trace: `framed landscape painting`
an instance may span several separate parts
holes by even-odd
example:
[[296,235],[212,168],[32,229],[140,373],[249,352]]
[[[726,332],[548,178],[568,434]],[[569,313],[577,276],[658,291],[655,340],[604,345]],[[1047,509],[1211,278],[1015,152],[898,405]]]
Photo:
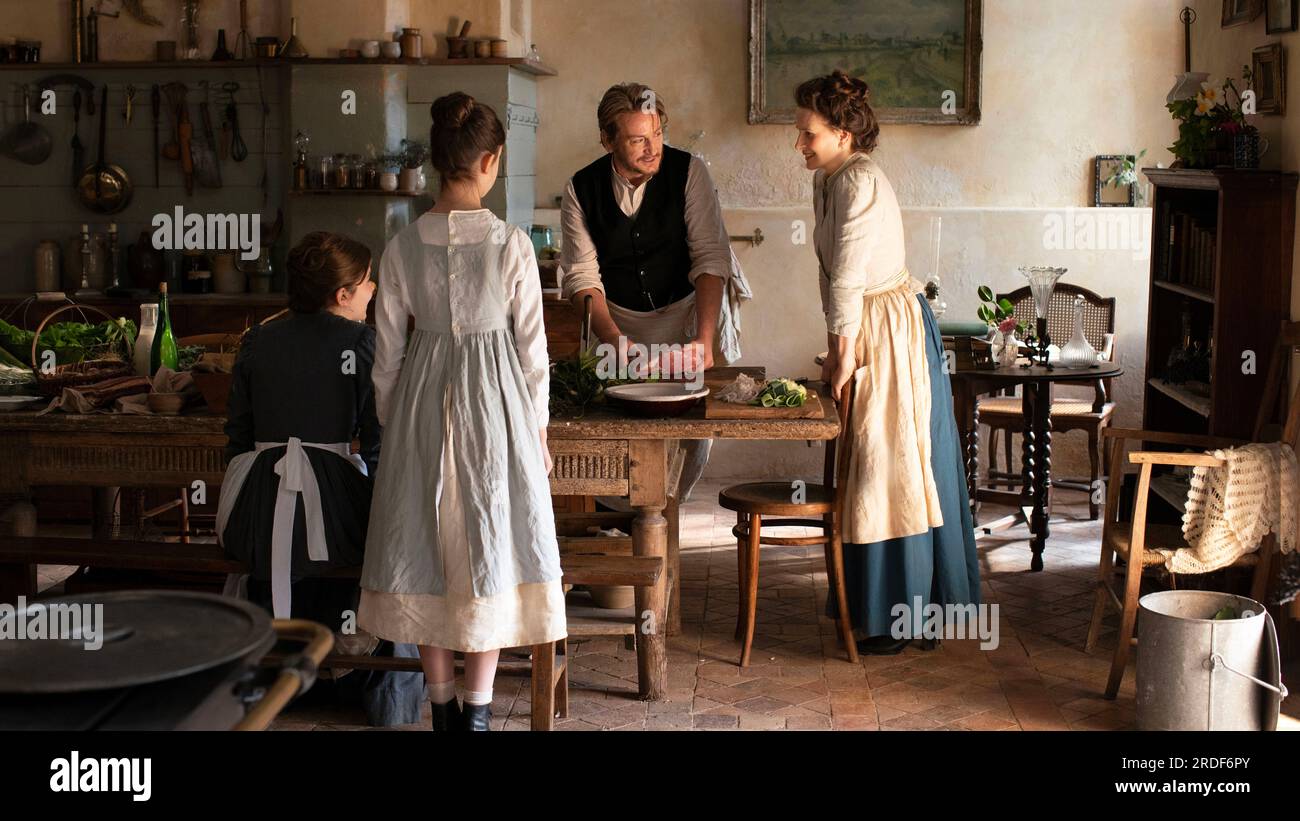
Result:
[[839,69],[865,80],[872,89],[872,104],[880,123],[977,124],[980,118],[980,66],[982,47],[982,0],[750,0],[750,123],[794,123],[793,91],[802,81]]

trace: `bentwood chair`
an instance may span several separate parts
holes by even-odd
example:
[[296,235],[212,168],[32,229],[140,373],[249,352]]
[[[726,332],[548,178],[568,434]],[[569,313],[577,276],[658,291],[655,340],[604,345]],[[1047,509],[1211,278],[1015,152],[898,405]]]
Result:
[[[1239,446],[1247,442],[1219,437],[1111,428],[1104,433],[1112,442],[1096,596],[1086,647],[1089,652],[1095,647],[1106,606],[1113,605],[1121,612],[1120,623],[1105,696],[1113,700],[1119,689],[1131,649],[1137,642],[1134,633],[1143,570],[1163,565],[1163,558],[1154,550],[1186,548],[1181,526],[1148,523],[1148,501],[1156,466],[1221,467],[1226,463],[1204,451]],[[1283,322],[1266,380],[1264,393],[1251,441],[1266,441],[1290,360],[1300,343],[1300,322]],[[1131,441],[1196,449],[1184,452],[1139,451],[1128,454],[1129,462],[1140,466],[1131,522],[1118,520],[1125,444]],[[1261,602],[1266,594],[1277,540],[1270,533],[1256,551],[1242,555],[1231,567],[1254,567],[1250,597]],[[1280,441],[1300,449],[1300,388],[1292,395]],[[1112,586],[1117,558],[1125,563],[1122,597]]]
[[[1060,396],[1053,396],[1050,413],[1053,433],[1084,430],[1089,438],[1090,474],[1088,478],[1052,478],[1051,486],[1087,491],[1089,495],[1090,519],[1097,520],[1100,510],[1100,494],[1094,492],[1099,488],[1102,462],[1101,432],[1110,425],[1115,409],[1110,379],[1083,380],[1055,383],[1059,385],[1085,385],[1093,388],[1094,394],[1091,399]],[[1075,295],[1084,297],[1085,302],[1082,315],[1084,336],[1104,361],[1113,361],[1115,354],[1114,320],[1116,299],[1102,297],[1090,290],[1060,282],[1054,290],[1048,313],[1048,335],[1057,346],[1064,345],[1072,335]],[[1016,396],[993,396],[978,400],[978,420],[990,427],[989,465],[987,479],[991,487],[1000,482],[1010,489],[1021,482],[1021,474],[1012,470],[1013,434],[1023,430],[1022,398]],[[1012,302],[1015,320],[1032,325],[1035,320],[1035,309],[1030,289],[1025,287],[997,297]],[[1004,437],[1005,469],[999,469],[997,445],[1000,432]]]
[[[839,635],[851,663],[858,663],[858,656],[849,615],[843,565],[840,488],[848,465],[848,447],[852,437],[846,434],[851,413],[854,380],[849,381],[839,403],[840,437],[825,444],[823,484],[806,484],[797,496],[794,482],[763,482],[732,485],[719,492],[719,506],[737,512],[737,522],[732,532],[737,538],[739,602],[736,637],[742,641],[740,667],[748,666],[755,631],[759,573],[760,545],[798,546],[823,545],[830,592],[837,602]],[[797,527],[817,528],[821,533],[805,536],[780,536],[765,534],[763,528]]]

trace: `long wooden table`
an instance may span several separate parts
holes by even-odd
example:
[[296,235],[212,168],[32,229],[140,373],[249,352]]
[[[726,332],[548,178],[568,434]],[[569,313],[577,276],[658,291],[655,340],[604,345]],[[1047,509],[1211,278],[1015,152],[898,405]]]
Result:
[[[225,417],[211,414],[163,416],[18,412],[0,414],[0,453],[4,453],[4,470],[0,470],[0,495],[16,499],[0,516],[15,536],[36,536],[36,511],[30,500],[33,486],[68,485],[89,487],[182,488],[200,479],[208,484],[211,499],[224,475]],[[581,419],[553,418],[547,434],[555,465],[551,480],[552,494],[628,496],[635,513],[632,529],[633,555],[662,557],[672,567],[668,547],[668,454],[675,439],[828,440],[838,435],[838,421],[831,401],[823,396],[824,420],[705,420],[702,404],[683,417],[667,419],[639,419],[611,407],[594,408]],[[651,700],[665,699],[670,578],[679,579],[675,567],[650,588],[637,588],[639,696]],[[37,593],[34,566],[20,570],[0,568],[0,593],[6,599]]]

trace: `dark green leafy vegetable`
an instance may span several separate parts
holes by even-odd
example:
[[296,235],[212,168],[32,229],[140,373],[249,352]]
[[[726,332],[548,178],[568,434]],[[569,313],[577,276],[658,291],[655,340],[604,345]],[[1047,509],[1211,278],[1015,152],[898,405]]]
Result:
[[807,391],[805,387],[787,378],[778,378],[769,381],[757,397],[754,403],[766,408],[777,407],[801,407],[807,400]]
[[181,346],[178,350],[178,371],[185,371],[192,370],[193,366],[203,355],[206,351],[205,347],[201,345],[195,345],[193,346]]
[[[115,353],[129,359],[136,335],[136,326],[133,321],[123,318],[92,324],[81,322],[62,322],[48,325],[42,332],[38,347],[38,357],[41,350],[54,350],[58,365],[75,363]],[[34,332],[20,329],[0,319],[0,345],[25,367],[30,367],[31,348]]]
[[598,399],[603,393],[604,386],[597,374],[596,368],[599,358],[592,347],[574,357],[557,361],[551,364],[550,411],[555,416],[582,416],[588,404]]

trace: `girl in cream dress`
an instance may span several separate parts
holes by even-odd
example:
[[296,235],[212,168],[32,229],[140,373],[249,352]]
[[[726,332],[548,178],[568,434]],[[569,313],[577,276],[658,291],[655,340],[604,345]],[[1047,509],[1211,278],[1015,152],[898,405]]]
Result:
[[[796,145],[814,176],[815,245],[830,348],[823,374],[835,397],[852,378],[854,387],[842,512],[845,572],[851,618],[866,653],[895,653],[905,646],[926,606],[979,604],[979,576],[964,468],[960,456],[949,383],[938,326],[918,283],[906,270],[901,213],[891,184],[871,156],[879,130],[868,101],[867,83],[838,71],[803,83],[796,92],[798,137]],[[828,614],[836,616],[834,599],[829,600]],[[907,605],[905,620],[894,607]]]

